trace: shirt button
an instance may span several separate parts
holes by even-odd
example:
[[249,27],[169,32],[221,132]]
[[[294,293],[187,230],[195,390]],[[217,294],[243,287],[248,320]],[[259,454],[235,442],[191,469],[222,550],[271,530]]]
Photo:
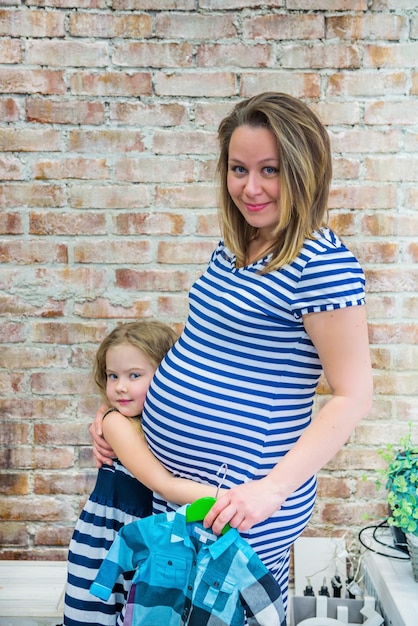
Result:
[[173,564],[174,563],[170,560],[167,562],[169,566],[172,566]]
[[193,586],[192,585],[188,585],[188,590],[191,591],[193,590]]
[[214,582],[214,587],[219,587],[219,582],[217,581]]

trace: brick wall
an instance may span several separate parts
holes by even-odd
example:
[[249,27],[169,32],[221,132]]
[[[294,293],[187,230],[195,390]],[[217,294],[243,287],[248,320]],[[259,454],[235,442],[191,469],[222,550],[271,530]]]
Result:
[[[397,441],[411,419],[417,427],[418,361],[418,212],[418,69],[418,1],[409,0],[113,0],[68,0],[2,0],[0,8],[0,384],[2,492],[1,499],[1,558],[64,559],[71,530],[95,477],[88,427],[98,403],[89,377],[93,354],[102,336],[120,320],[152,316],[181,327],[187,314],[187,287],[203,268],[219,235],[213,182],[217,124],[235,101],[265,90],[287,91],[311,104],[327,125],[333,145],[335,176],[330,200],[331,222],[361,260],[367,274],[371,348],[375,372],[375,406],[343,450],[321,474],[318,504],[308,533],[320,535],[354,533],[365,524],[363,514],[384,515],[384,498],[361,476],[381,465],[375,448],[385,441]],[[322,383],[318,402],[322,402],[328,389]]]

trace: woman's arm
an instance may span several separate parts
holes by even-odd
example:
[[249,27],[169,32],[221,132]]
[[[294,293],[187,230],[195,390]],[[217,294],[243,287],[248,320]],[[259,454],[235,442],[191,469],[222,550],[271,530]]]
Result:
[[115,410],[108,414],[102,423],[103,435],[122,463],[138,480],[154,491],[160,494],[165,500],[179,504],[185,504],[190,503],[199,498],[208,496],[216,497],[217,487],[206,485],[186,479],[173,476],[151,452],[144,437],[130,419],[125,417]]
[[240,531],[246,531],[255,524],[268,518],[279,508],[292,493],[333,458],[348,439],[355,426],[369,411],[371,407],[373,388],[365,306],[356,306],[330,311],[304,315],[305,328],[316,348],[327,380],[332,392],[331,398],[322,408],[295,444],[266,477],[231,488],[226,494],[221,496],[205,518],[205,526],[210,527],[218,534],[227,522]]

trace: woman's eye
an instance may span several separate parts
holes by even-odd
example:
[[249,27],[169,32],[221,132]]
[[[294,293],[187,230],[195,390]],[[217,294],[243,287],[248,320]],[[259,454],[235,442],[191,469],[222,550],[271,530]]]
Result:
[[246,169],[242,166],[238,165],[231,167],[231,171],[232,171],[238,174],[242,174],[246,173]]
[[272,166],[268,166],[264,168],[266,174],[269,175],[273,175],[278,173],[278,169],[276,167]]

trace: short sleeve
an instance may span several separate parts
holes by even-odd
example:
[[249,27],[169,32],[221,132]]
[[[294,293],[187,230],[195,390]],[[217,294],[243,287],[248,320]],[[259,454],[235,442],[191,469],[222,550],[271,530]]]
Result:
[[325,244],[317,247],[316,253],[310,256],[303,268],[294,295],[293,312],[296,319],[308,313],[326,311],[365,304],[365,279],[363,270],[355,257],[337,237]]

